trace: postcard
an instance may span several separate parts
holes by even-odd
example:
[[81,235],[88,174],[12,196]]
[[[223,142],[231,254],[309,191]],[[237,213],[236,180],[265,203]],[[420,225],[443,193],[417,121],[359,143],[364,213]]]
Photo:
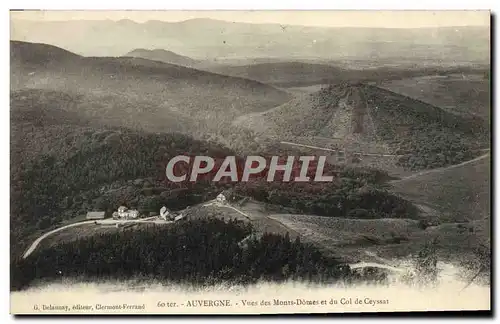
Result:
[[423,311],[491,310],[491,114],[490,11],[466,11],[94,11],[18,10],[10,12],[10,273],[10,314],[164,314],[250,314],[377,313]]

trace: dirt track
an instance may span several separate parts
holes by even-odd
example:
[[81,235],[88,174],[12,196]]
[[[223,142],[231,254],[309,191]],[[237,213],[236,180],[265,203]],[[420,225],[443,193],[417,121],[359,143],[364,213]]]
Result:
[[448,170],[466,165],[483,159],[489,156],[490,154],[489,152],[485,154],[471,160],[470,160],[457,164],[446,167],[433,169],[424,171],[405,177],[401,179],[390,181],[391,184],[397,183],[410,179],[418,177],[424,175],[438,172],[442,172]]
[[42,235],[33,242],[23,255],[23,259],[24,259],[31,255],[34,251],[44,239],[56,233],[72,227],[80,226],[82,225],[96,223],[101,224],[105,224],[130,223],[141,223],[150,222],[155,223],[157,222],[151,219],[156,218],[156,216],[152,217],[136,220],[115,220],[111,219],[103,220],[92,220],[84,221],[67,225],[57,228]]

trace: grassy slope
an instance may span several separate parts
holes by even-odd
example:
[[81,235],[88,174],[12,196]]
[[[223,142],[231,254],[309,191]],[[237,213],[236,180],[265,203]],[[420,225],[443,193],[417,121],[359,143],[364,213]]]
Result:
[[429,204],[435,208],[440,209],[443,213],[442,220],[457,221],[471,221],[489,218],[491,212],[490,209],[491,162],[489,157],[461,166],[410,178],[406,180],[396,181],[393,184],[393,190],[397,193],[414,201],[425,204]]
[[[412,77],[430,75],[434,75],[438,73],[458,73],[475,71],[475,69],[466,67],[452,67],[448,68],[434,67],[427,68],[395,67],[378,67],[367,69],[352,69],[344,67],[340,67],[334,64],[316,63],[311,63],[299,61],[292,61],[288,62],[279,62],[259,63],[244,65],[224,65],[211,67],[207,68],[209,71],[234,76],[255,80],[282,87],[294,87],[333,83],[343,81],[368,81],[397,80]],[[476,69],[481,73],[485,69]]]
[[189,208],[183,212],[187,218],[191,219],[215,217],[221,218],[227,220],[233,218],[251,223],[258,234],[269,233],[273,233],[282,235],[289,234],[292,239],[299,235],[297,232],[292,229],[269,217],[269,212],[266,208],[265,204],[251,200],[241,206],[236,203],[231,203],[231,206],[237,209],[212,205],[210,206],[204,206],[206,203],[195,206]]
[[380,86],[401,94],[418,99],[436,106],[453,111],[467,114],[472,113],[482,117],[488,121],[490,118],[490,82],[489,78],[485,78],[484,74],[459,74],[457,75],[431,77],[418,77],[399,80],[394,80],[381,82]]
[[133,57],[142,58],[150,60],[179,65],[186,66],[191,66],[196,65],[199,61],[186,56],[180,55],[175,53],[171,51],[160,49],[151,50],[143,49],[136,49],[131,51],[124,55],[124,57]]
[[332,217],[323,217],[311,215],[273,214],[270,217],[279,221],[297,232],[306,239],[324,247],[329,253],[339,255],[352,262],[371,259],[364,252],[365,249],[378,245],[386,246],[399,239],[407,239],[416,233],[422,231],[419,227],[417,220],[403,219],[379,219],[375,220],[355,219],[348,219]]
[[168,131],[201,132],[219,129],[239,115],[258,111],[264,111],[287,101],[291,96],[280,90],[256,81],[219,75],[175,65],[135,58],[81,57],[52,46],[41,44],[29,44],[21,42],[11,42],[11,90],[40,89],[59,92],[63,96],[72,96],[71,104],[65,105],[65,109],[87,118],[92,118],[113,126],[137,127],[153,131]]
[[248,65],[234,66],[219,66],[211,68],[210,70],[219,73],[234,76],[242,77],[259,81],[270,84],[274,84],[282,86],[291,86],[295,84],[299,85],[313,83],[320,83],[321,80],[334,80],[340,76],[342,70],[334,66],[323,64],[318,64],[299,62],[274,62],[272,63],[260,63]]
[[314,243],[323,248],[325,252],[342,258],[350,262],[368,261],[379,262],[379,257],[390,260],[395,259],[406,258],[411,255],[416,256],[426,244],[436,239],[437,254],[441,260],[456,262],[471,262],[477,258],[476,251],[481,245],[489,246],[490,234],[486,222],[473,222],[465,224],[445,223],[425,228],[420,227],[418,221],[407,219],[386,219],[370,220],[334,218],[309,215],[273,214],[269,216],[300,234],[303,239]]
[[235,124],[255,129],[258,132],[273,136],[278,136],[284,138],[288,136],[297,136],[318,135],[333,117],[335,112],[338,108],[339,100],[347,95],[345,87],[341,86],[336,86],[329,89],[322,89],[314,93],[298,95],[292,100],[278,107],[261,113],[256,113],[240,117],[235,122]]

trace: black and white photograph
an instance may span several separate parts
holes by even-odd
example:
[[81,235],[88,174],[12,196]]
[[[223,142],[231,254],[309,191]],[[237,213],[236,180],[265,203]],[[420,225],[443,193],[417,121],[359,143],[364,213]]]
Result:
[[268,11],[80,10],[10,10],[10,314],[271,314],[491,310],[491,200],[492,172],[491,13],[486,10],[399,11],[281,10]]

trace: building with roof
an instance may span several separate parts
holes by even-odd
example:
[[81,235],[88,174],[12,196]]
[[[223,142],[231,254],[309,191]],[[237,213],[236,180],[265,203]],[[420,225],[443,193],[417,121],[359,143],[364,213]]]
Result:
[[103,211],[91,211],[93,212],[88,212],[86,216],[86,219],[91,220],[100,219],[104,219],[105,217],[105,212]]
[[227,202],[227,200],[224,194],[222,193],[221,193],[216,197],[216,201],[219,203],[223,204]]
[[113,219],[134,219],[139,217],[139,211],[135,210],[128,210],[128,208],[124,206],[120,206],[117,211],[113,213]]
[[118,214],[120,218],[122,218],[126,217],[128,208],[124,206],[120,206],[117,211]]
[[124,218],[131,219],[135,219],[139,217],[139,211],[137,210],[128,210],[127,212],[127,216]]
[[163,206],[160,210],[160,219],[167,220],[169,220],[171,217],[171,212],[166,208],[168,207]]

